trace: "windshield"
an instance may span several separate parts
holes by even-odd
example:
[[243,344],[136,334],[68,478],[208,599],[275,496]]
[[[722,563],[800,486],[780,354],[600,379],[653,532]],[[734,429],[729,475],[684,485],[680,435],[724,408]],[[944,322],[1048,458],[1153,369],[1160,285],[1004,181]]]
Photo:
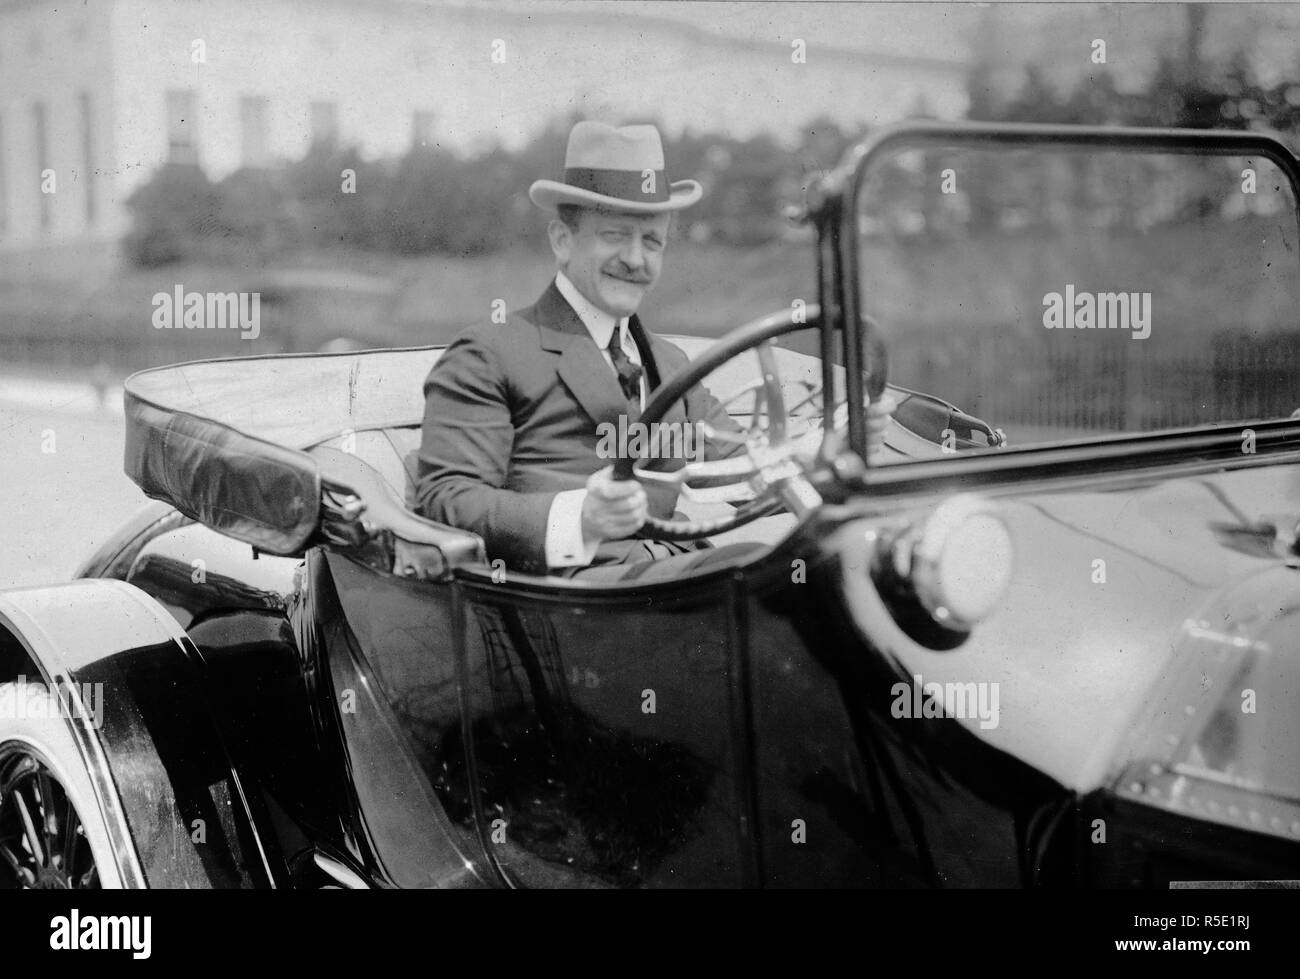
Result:
[[878,321],[888,346],[890,382],[934,395],[1004,432],[1011,447],[1207,424],[1231,424],[1287,416],[1300,407],[1300,264],[1294,192],[1281,169],[1267,159],[1240,156],[985,146],[981,148],[900,149],[877,158],[863,175],[856,216],[861,312]]

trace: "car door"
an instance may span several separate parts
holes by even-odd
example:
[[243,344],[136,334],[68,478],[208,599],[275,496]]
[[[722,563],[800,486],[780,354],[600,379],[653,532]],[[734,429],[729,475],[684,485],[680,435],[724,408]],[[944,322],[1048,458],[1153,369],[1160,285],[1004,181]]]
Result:
[[744,749],[743,703],[730,579],[689,585],[672,582],[640,587],[634,592],[511,575],[510,581],[494,581],[486,574],[469,574],[461,583],[463,688],[476,816],[490,855],[506,881],[523,886],[628,887],[737,886],[754,881],[738,760]]

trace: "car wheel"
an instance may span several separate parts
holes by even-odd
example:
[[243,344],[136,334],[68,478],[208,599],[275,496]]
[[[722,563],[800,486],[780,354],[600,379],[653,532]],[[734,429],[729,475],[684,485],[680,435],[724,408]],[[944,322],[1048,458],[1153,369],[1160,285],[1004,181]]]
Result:
[[77,889],[114,888],[122,886],[107,829],[94,788],[56,695],[39,685],[11,683],[0,685],[0,889]]

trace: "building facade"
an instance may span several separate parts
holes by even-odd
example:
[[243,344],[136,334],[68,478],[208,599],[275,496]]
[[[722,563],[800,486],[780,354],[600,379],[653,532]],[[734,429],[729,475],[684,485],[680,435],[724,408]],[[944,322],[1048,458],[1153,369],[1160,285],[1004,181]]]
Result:
[[265,166],[302,157],[315,139],[357,146],[365,158],[397,156],[418,142],[469,153],[495,143],[517,147],[558,114],[625,120],[654,118],[670,129],[717,129],[744,136],[767,130],[786,140],[819,115],[849,126],[888,122],[918,111],[953,119],[965,111],[965,62],[952,54],[892,53],[870,29],[848,36],[774,16],[769,27],[752,16],[745,30],[728,29],[730,4],[691,5],[689,13],[653,4],[470,3],[440,0],[94,0],[83,5],[34,0],[0,0],[0,252],[31,252],[58,246],[116,242],[129,227],[126,198],[167,160],[197,162],[213,180],[246,166]]

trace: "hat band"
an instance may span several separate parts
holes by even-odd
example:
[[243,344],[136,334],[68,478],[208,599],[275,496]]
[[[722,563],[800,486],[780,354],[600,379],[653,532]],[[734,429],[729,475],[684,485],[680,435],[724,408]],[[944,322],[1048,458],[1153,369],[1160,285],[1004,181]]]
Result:
[[650,170],[644,171],[572,167],[565,170],[564,183],[575,188],[631,202],[667,202],[670,198],[669,183],[663,170]]

